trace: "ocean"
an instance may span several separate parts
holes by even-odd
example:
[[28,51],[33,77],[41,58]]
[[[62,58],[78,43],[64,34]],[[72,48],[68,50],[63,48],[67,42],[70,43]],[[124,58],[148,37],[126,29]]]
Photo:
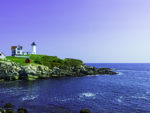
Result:
[[92,66],[99,67],[97,68],[106,67],[115,69],[120,74],[116,75],[103,75],[89,76],[69,78],[49,79],[45,80],[27,81],[22,81],[0,82],[0,101],[3,100],[7,102],[10,102],[16,105],[15,108],[22,107],[26,108],[31,113],[78,113],[82,109],[90,109],[92,113],[150,113],[150,64],[138,63],[134,64],[134,63],[89,63],[86,65]]

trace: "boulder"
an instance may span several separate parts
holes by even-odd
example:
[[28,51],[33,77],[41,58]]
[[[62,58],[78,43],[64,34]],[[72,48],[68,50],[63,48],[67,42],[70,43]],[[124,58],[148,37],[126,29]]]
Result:
[[10,103],[6,103],[4,107],[5,108],[13,108],[14,106],[14,105]]
[[19,72],[21,69],[20,65],[18,65],[12,62],[0,61],[0,79],[9,80],[15,80],[19,78]]
[[14,109],[6,109],[6,112],[3,113],[16,113]]
[[80,110],[80,113],[90,113],[92,112],[88,109],[84,109]]
[[24,108],[19,108],[17,113],[28,113],[26,109]]
[[3,101],[2,99],[1,103],[5,103],[4,99]]
[[6,110],[1,107],[0,108],[0,113],[6,113]]

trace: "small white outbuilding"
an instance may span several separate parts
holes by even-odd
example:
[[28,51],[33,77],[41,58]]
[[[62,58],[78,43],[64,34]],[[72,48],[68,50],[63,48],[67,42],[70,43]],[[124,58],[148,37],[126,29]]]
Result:
[[5,59],[6,57],[4,53],[0,52],[0,59]]

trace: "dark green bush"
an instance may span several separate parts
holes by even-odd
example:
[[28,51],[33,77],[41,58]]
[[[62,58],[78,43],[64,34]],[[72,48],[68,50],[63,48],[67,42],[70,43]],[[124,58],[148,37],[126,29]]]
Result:
[[48,68],[58,67],[62,69],[68,69],[70,67],[77,67],[83,65],[83,62],[80,60],[68,58],[64,59],[66,60],[61,59],[56,56],[52,56],[40,55],[32,55],[31,54],[30,59],[33,59],[31,60],[35,62],[33,63],[44,65],[50,67]]
[[64,65],[64,61],[61,59],[60,59],[56,56],[45,56],[41,58],[41,64],[49,67],[50,68],[54,67],[58,67],[62,65]]
[[64,60],[66,65],[73,67],[77,67],[83,65],[84,64],[83,61],[76,59],[67,58]]

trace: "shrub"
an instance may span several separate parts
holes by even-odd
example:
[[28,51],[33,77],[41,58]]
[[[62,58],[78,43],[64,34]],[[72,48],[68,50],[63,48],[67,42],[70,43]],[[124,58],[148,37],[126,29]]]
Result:
[[54,67],[58,67],[64,64],[64,62],[61,58],[60,60],[57,56],[43,56],[41,59],[41,64],[49,67],[50,68]]
[[25,63],[31,63],[31,61],[28,57],[25,61]]
[[84,64],[83,61],[76,59],[67,58],[64,60],[66,65],[73,67],[78,67]]

